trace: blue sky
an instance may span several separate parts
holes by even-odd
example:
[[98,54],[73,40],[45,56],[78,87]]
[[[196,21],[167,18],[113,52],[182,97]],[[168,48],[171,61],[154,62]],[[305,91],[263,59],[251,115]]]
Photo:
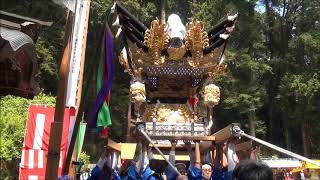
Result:
[[257,1],[255,8],[256,11],[262,14],[263,13],[265,12],[265,8],[264,4],[259,1]]

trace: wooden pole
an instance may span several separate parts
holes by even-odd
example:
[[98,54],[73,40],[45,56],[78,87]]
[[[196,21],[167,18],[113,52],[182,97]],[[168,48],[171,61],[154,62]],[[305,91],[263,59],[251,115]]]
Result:
[[51,125],[49,144],[47,160],[46,171],[46,180],[56,180],[58,173],[59,164],[60,156],[60,150],[63,124],[64,114],[66,95],[67,84],[69,69],[70,56],[71,42],[72,26],[74,17],[72,12],[68,11],[68,15],[66,27],[65,38],[65,45],[60,66],[59,75],[58,87],[56,103],[55,108],[54,120]]
[[77,107],[75,115],[76,119],[70,143],[65,162],[65,165],[63,171],[63,175],[67,175],[69,171],[70,164],[74,150],[76,139],[78,133],[79,127],[81,120],[81,115],[78,114],[80,108],[82,92],[83,79],[83,75],[85,62],[85,56],[86,48],[87,36],[88,26],[90,7],[90,0],[87,0],[86,13],[85,24],[83,34],[81,61],[80,66],[80,70],[79,77],[77,94],[76,107]]

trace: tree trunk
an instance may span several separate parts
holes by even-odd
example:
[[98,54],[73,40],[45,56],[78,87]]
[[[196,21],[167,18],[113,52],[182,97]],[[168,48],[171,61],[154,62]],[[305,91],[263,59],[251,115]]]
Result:
[[311,151],[310,147],[311,147],[310,143],[310,139],[309,130],[310,129],[309,124],[307,120],[304,116],[304,112],[302,112],[301,127],[302,136],[303,152],[304,156],[309,157],[311,156]]
[[291,146],[290,131],[290,126],[288,118],[288,116],[287,112],[283,112],[283,117],[282,115],[283,122],[284,134],[285,138],[285,142],[286,148],[287,150],[291,150]]
[[255,119],[255,113],[252,109],[249,113],[248,120],[249,118],[249,125],[250,131],[250,135],[255,137],[256,135]]
[[161,23],[164,24],[165,24],[166,20],[166,14],[165,10],[166,4],[166,0],[161,0],[161,16],[160,14],[161,19]]
[[[274,108],[273,108],[275,104],[274,105],[275,89],[275,81],[277,74],[274,74],[269,83],[268,90],[269,103],[268,106],[268,128],[267,132],[268,136],[268,140],[271,142],[273,142],[274,128],[274,117],[273,119],[274,113]],[[267,45],[266,52],[266,56],[270,58],[271,60],[273,57],[273,46],[272,48],[273,37],[272,32],[273,22],[270,4],[271,3],[270,0],[264,0],[263,2],[266,9],[266,30],[266,39]]]

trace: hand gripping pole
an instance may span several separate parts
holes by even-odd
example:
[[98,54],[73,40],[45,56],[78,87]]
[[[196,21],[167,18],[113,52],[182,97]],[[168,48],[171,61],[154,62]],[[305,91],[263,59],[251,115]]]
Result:
[[232,130],[233,135],[236,136],[240,137],[243,136],[256,142],[266,146],[279,152],[295,158],[300,160],[303,161],[307,162],[320,167],[320,163],[317,162],[308,158],[304,157],[300,155],[287,150],[262,140],[247,134],[242,131],[239,126],[234,126]]

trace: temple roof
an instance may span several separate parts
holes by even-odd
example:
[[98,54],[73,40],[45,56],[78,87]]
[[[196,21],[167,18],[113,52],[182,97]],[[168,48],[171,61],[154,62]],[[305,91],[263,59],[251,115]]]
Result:
[[24,46],[22,45],[30,44],[34,46],[34,43],[32,39],[26,34],[16,30],[9,29],[4,27],[0,27],[0,36],[9,43],[13,51],[17,51],[20,47]]
[[0,96],[11,95],[19,96],[27,98],[33,98],[37,94],[38,90],[38,86],[34,79],[36,74],[38,70],[38,62],[37,60],[35,44],[43,26],[50,26],[53,22],[46,22],[31,18],[22,16],[16,14],[10,13],[4,11],[0,11],[1,16],[0,23]]

